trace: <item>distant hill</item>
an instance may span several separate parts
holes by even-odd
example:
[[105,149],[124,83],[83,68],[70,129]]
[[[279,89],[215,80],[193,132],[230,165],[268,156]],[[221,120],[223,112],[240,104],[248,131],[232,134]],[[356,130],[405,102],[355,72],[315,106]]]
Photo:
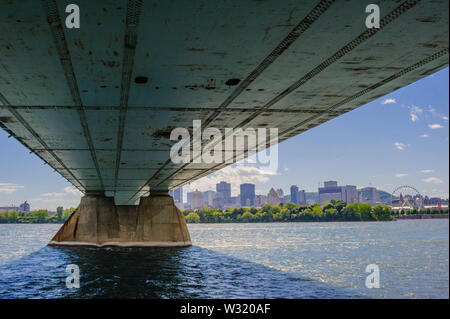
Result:
[[391,200],[391,194],[387,192],[380,190],[377,189],[377,193],[378,201],[384,204],[390,204]]
[[316,202],[320,201],[319,200],[318,197],[318,192],[305,192],[305,196],[307,201],[310,200]]

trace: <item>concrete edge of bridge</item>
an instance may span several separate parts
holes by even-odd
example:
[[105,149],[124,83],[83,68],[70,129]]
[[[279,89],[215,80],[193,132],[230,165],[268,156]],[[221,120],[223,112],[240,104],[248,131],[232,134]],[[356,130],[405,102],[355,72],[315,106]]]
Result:
[[187,247],[192,246],[191,241],[185,242],[125,242],[106,242],[99,244],[88,242],[66,241],[50,241],[47,246],[64,246],[87,247],[95,247],[99,248],[108,247],[122,247],[126,248],[141,247]]
[[166,193],[159,192],[148,197],[142,197],[138,206],[119,206],[114,204],[114,199],[106,196],[89,194],[82,197],[80,204],[76,210],[63,225],[48,244],[50,246],[69,246],[102,247],[187,247],[192,245],[191,240],[184,216],[174,203],[173,198]]

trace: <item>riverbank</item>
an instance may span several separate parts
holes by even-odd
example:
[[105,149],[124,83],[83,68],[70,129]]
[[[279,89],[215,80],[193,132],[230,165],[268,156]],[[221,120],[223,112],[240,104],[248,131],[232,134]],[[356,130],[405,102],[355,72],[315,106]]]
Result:
[[393,217],[394,220],[409,219],[447,219],[449,218],[449,214],[448,213],[446,214],[425,214],[407,215],[402,215]]

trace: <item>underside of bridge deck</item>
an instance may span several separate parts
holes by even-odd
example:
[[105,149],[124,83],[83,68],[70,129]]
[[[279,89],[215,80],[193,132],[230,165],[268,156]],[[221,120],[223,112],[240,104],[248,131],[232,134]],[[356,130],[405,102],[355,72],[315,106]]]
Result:
[[[175,163],[170,159],[170,148],[177,142],[169,139],[173,128],[186,128],[192,133],[193,120],[201,120],[203,128],[278,128],[278,142],[299,134],[439,70],[448,65],[448,0],[370,1],[380,7],[380,28],[366,28],[366,2],[358,0],[340,1],[327,0],[205,1],[79,0],[80,28],[68,29],[65,24],[67,0],[0,1],[0,126],[89,197],[91,193],[114,199],[114,205],[136,205],[151,192],[164,191],[181,186],[227,166],[230,162],[210,163],[201,162]],[[223,144],[222,151],[226,153],[236,149]],[[80,223],[83,212],[79,209]]]

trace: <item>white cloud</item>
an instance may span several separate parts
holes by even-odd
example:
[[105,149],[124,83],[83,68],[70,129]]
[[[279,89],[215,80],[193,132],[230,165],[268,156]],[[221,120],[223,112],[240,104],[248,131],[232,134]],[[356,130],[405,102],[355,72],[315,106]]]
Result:
[[24,186],[19,185],[12,183],[0,183],[0,193],[5,193],[10,194],[24,188]]
[[428,108],[428,112],[432,115],[436,117],[438,117],[445,121],[448,121],[449,120],[448,116],[443,115],[435,111],[437,110],[430,105]]
[[438,124],[429,124],[428,126],[429,128],[434,130],[437,129],[444,128],[442,125]]
[[440,184],[445,183],[442,180],[436,177],[428,177],[430,178],[422,179],[423,182],[427,183]]
[[398,103],[395,101],[397,100],[393,98],[389,98],[384,100],[380,103],[383,104],[387,104]]
[[419,114],[420,116],[423,112],[423,111],[420,107],[413,105],[409,107],[410,111],[411,120],[414,122],[418,121],[419,119]]
[[[68,186],[64,188],[64,192],[52,192],[41,194],[40,197],[33,198],[30,202],[32,209],[43,209],[56,210],[56,206],[62,206],[67,208],[70,207],[77,207],[79,203],[79,196],[82,196],[82,192],[73,187]],[[77,198],[72,197],[75,195]]]
[[52,193],[46,193],[42,194],[42,196],[47,197],[62,197],[68,194],[64,193],[58,193],[54,192]]
[[231,183],[231,192],[233,197],[240,193],[240,184],[245,183],[252,183],[256,185],[269,182],[270,176],[276,175],[277,173],[265,171],[256,167],[240,164],[235,164],[224,168],[219,171],[195,181],[183,188],[187,190],[185,192],[199,190],[199,191],[216,190],[216,184],[222,181],[226,181],[227,183]]
[[449,192],[447,188],[447,190],[443,189],[430,189],[432,190],[427,190],[426,193],[427,194],[430,196],[444,198],[449,198]]
[[78,189],[68,186],[64,188],[64,191],[69,194],[75,195],[82,196],[82,194]]
[[419,172],[424,173],[431,173],[435,171],[430,169],[424,169],[426,170],[422,170]]
[[56,198],[50,198],[36,197],[38,198],[33,198],[30,202],[31,208],[32,210],[47,209],[51,211],[56,211],[57,206],[61,206],[65,208],[76,207],[77,207],[79,203],[79,199]]
[[423,134],[419,137],[424,138],[428,138],[429,136],[429,134]]
[[396,176],[395,177],[399,178],[407,176],[409,174],[402,173],[398,173],[394,175]]
[[399,142],[395,142],[394,144],[396,148],[400,150],[404,150],[405,149],[407,145],[404,144]]

